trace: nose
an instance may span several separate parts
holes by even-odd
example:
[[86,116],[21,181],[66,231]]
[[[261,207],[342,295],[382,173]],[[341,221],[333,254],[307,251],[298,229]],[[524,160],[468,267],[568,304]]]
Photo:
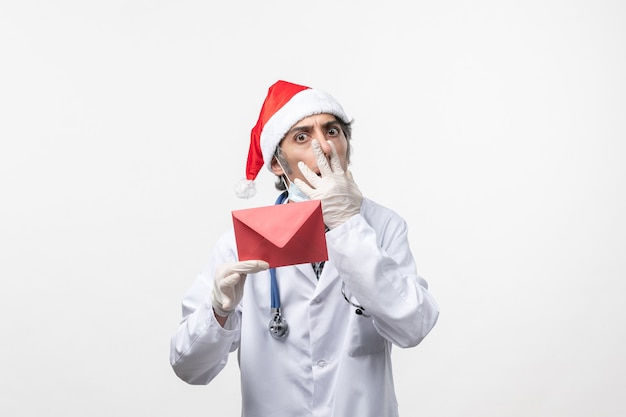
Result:
[[319,141],[321,150],[323,151],[326,156],[330,156],[331,154],[331,148],[329,144],[329,141],[324,138],[320,139],[317,140]]
[[315,132],[315,139],[317,139],[320,145],[321,150],[323,151],[325,155],[329,157],[331,154],[331,148],[328,140],[323,133],[324,132],[318,131],[320,132]]

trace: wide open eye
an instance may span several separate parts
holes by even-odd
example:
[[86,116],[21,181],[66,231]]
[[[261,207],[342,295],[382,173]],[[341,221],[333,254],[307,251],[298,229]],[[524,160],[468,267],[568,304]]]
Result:
[[294,138],[295,141],[299,143],[305,142],[309,137],[309,135],[305,133],[301,132],[302,133],[298,133]]

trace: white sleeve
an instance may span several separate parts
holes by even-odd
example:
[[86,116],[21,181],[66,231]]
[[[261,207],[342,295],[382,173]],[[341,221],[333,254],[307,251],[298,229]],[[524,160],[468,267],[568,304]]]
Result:
[[345,223],[327,233],[327,244],[330,258],[350,292],[373,318],[373,322],[379,334],[398,346],[409,347],[419,344],[434,326],[438,318],[439,310],[438,305],[428,290],[427,282],[417,274],[414,259],[409,247],[406,223],[398,218],[390,218],[376,230],[360,214],[352,217]]
[[214,315],[210,299],[210,295],[213,287],[213,275],[217,264],[232,260],[232,252],[229,248],[227,236],[219,241],[208,264],[203,273],[198,276],[182,301],[182,319],[175,333],[171,338],[170,353],[170,362],[175,373],[183,380],[191,384],[208,384],[226,365],[230,353],[239,347],[240,334],[241,313],[238,307],[229,317],[224,329],[217,321]]

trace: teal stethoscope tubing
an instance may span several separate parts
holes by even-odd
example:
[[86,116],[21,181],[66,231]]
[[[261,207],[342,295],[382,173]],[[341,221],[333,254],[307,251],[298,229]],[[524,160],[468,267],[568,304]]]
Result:
[[270,268],[271,290],[271,308],[274,309],[279,309],[280,307],[280,295],[279,293],[278,286],[276,278],[276,269],[274,268]]

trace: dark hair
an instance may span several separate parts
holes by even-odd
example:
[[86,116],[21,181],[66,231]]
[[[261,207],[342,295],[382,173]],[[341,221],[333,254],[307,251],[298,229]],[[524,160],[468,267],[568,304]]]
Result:
[[[345,122],[339,118],[335,117],[341,128],[347,141],[346,159],[349,163],[350,159],[351,149],[352,121],[348,122]],[[274,156],[280,163],[283,169],[287,171],[287,174],[291,174],[292,172],[291,168],[286,160],[282,154],[280,146],[284,137],[279,143],[274,152]],[[282,176],[278,175],[275,184],[275,188],[279,191],[285,191],[286,189],[285,181],[283,179],[284,175]]]

